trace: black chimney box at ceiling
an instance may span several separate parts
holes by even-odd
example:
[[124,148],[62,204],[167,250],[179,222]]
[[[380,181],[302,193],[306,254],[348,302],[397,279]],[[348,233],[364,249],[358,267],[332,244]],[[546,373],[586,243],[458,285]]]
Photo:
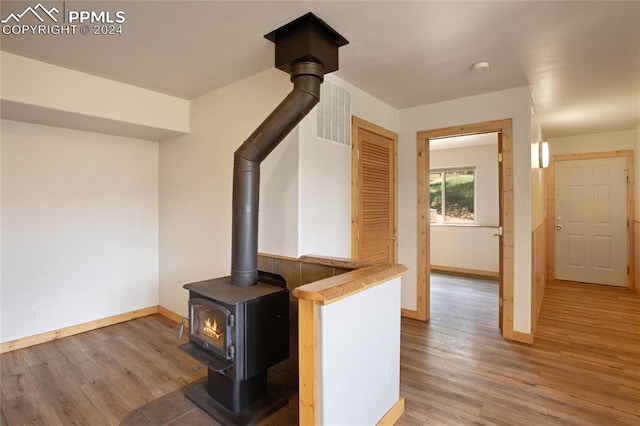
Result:
[[308,13],[264,36],[275,44],[275,67],[287,73],[291,72],[291,66],[293,62],[306,61],[319,62],[323,64],[325,74],[338,70],[338,48],[349,43],[348,41],[319,18],[312,13]]
[[287,96],[234,153],[232,215],[231,275],[183,285],[189,292],[189,317],[182,322],[189,321],[189,342],[179,346],[183,351],[200,361],[208,370],[207,382],[194,385],[187,392],[187,397],[199,407],[223,424],[254,424],[286,403],[286,399],[267,392],[267,369],[289,357],[289,293],[283,277],[257,270],[258,252],[258,217],[260,174],[260,164],[320,100],[320,87],[325,74],[338,69],[338,48],[349,42],[311,12],[264,36],[275,43],[276,67],[290,74],[293,88]]

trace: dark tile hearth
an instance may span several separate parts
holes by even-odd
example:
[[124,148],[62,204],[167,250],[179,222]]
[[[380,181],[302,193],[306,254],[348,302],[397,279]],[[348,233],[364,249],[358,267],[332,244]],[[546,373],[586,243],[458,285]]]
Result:
[[[140,407],[128,413],[120,425],[125,426],[162,426],[166,425],[177,426],[217,426],[222,424],[216,421],[190,401],[186,396],[187,390],[195,384],[191,384],[163,396]],[[269,373],[269,391],[282,396],[288,400],[288,404],[259,423],[261,425],[286,426],[298,424],[298,405],[297,382],[295,378],[278,370],[277,365]],[[195,383],[196,386],[207,379]]]

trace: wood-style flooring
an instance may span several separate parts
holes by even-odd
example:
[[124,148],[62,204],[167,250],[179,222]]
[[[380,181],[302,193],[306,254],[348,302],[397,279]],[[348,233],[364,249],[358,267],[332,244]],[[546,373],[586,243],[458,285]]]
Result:
[[547,425],[640,425],[640,298],[628,290],[612,287],[561,282],[550,282],[545,292],[534,344],[530,345],[509,342],[502,339],[497,326],[497,282],[436,274],[431,275],[431,319],[428,324],[406,319],[402,321],[401,392],[406,399],[405,412],[398,425],[458,424]]
[[191,370],[199,363],[178,349],[177,324],[158,314],[4,354],[0,357],[2,374],[1,393],[1,425],[118,425],[130,411],[134,409],[206,376],[206,368],[193,374]]
[[[405,412],[398,425],[456,424],[591,425],[640,424],[640,298],[626,289],[566,283],[550,283],[546,289],[534,345],[504,342],[497,327],[497,284],[493,281],[433,274],[431,287],[432,317],[429,323],[402,319],[401,394],[405,399]],[[164,317],[154,315],[132,321],[1,355],[1,424],[9,426],[28,424],[53,425],[117,425],[132,411],[204,377],[206,371],[190,372],[198,363],[178,349],[177,325]]]

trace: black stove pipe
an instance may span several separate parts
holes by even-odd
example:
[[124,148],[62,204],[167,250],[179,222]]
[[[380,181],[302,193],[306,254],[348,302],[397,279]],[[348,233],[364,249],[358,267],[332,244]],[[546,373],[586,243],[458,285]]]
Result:
[[233,286],[246,287],[256,284],[258,279],[257,265],[259,188],[260,184],[260,164],[320,100],[320,87],[325,74],[338,70],[338,48],[349,42],[323,21],[312,13],[308,13],[264,36],[275,44],[275,64],[278,69],[289,73],[294,87],[290,93],[235,152],[234,159],[233,185],[232,258],[231,282]]
[[259,190],[260,184],[260,164],[320,100],[320,86],[324,78],[324,68],[322,63],[310,60],[292,64],[290,73],[294,88],[288,95],[236,151],[234,155],[233,186],[232,258],[231,281],[234,286],[247,287],[257,283],[258,223]]

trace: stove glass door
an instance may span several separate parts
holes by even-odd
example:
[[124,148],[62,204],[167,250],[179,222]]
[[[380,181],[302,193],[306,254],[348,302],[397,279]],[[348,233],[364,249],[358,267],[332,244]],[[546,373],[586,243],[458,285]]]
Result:
[[190,334],[191,340],[195,342],[200,346],[228,359],[232,356],[229,349],[231,342],[230,311],[223,306],[206,299],[195,298],[190,300]]

